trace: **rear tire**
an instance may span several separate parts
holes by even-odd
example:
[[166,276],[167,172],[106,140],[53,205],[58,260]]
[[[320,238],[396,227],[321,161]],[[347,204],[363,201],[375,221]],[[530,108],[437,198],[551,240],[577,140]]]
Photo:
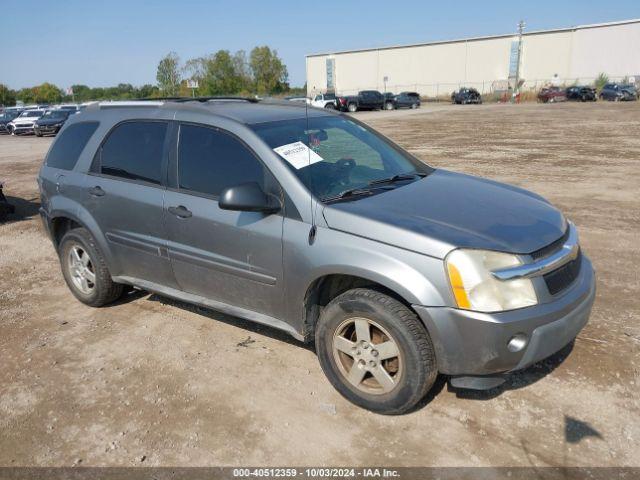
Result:
[[393,110],[394,108],[394,107],[393,103],[389,102],[386,102],[385,105],[384,109],[387,110]]
[[84,228],[77,228],[68,231],[63,237],[59,245],[58,249],[62,272],[66,282],[73,295],[84,304],[95,307],[103,306],[114,301],[120,297],[124,290],[123,285],[113,282],[104,258],[92,235]]
[[351,402],[366,409],[383,414],[402,414],[416,406],[424,397],[433,385],[437,376],[437,365],[433,344],[424,326],[413,312],[399,301],[378,291],[362,288],[356,288],[343,293],[331,301],[324,310],[318,322],[315,334],[316,350],[323,371],[337,391]]
[[335,110],[335,105],[331,103],[326,103],[328,104],[325,104],[324,108],[327,109]]
[[413,109],[417,109],[418,107],[417,103],[412,103],[410,108]]
[[357,111],[357,105],[353,103],[350,103],[347,108],[349,112],[353,113]]

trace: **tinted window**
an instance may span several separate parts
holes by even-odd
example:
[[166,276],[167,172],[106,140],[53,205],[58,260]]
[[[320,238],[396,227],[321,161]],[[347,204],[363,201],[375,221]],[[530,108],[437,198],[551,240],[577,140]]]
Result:
[[211,128],[189,125],[181,125],[180,132],[178,159],[178,182],[181,189],[217,196],[225,188],[249,182],[255,182],[264,185],[264,168],[257,158],[239,141],[230,135]]
[[47,157],[46,164],[51,167],[69,170],[73,169],[82,151],[90,138],[98,126],[98,122],[84,122],[71,125],[60,133],[56,139]]
[[164,142],[167,128],[167,124],[163,122],[126,122],[116,127],[102,146],[100,159],[101,173],[134,180],[139,180],[157,184],[161,184],[161,168]]

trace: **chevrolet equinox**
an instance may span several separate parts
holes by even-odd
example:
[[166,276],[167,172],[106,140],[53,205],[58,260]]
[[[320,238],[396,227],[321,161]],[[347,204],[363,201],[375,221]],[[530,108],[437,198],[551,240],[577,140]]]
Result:
[[236,99],[168,100],[93,104],[67,121],[47,154],[39,176],[42,219],[59,255],[63,276],[75,298],[95,308],[117,300],[129,286],[189,302],[286,331],[300,341],[313,341],[322,368],[332,385],[351,402],[379,413],[398,414],[414,408],[431,388],[439,372],[450,377],[453,388],[490,389],[504,382],[506,375],[548,357],[572,341],[587,322],[596,291],[592,264],[580,249],[576,227],[545,199],[528,191],[489,180],[430,167],[366,125],[346,115],[324,109]]

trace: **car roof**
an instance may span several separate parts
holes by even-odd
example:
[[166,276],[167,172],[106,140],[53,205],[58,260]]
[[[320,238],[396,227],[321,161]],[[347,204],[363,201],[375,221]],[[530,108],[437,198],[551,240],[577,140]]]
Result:
[[337,114],[328,110],[308,107],[306,103],[272,100],[266,100],[257,103],[253,101],[226,99],[204,101],[184,99],[177,101],[168,100],[146,101],[96,102],[88,106],[85,112],[90,113],[105,109],[117,109],[133,118],[140,118],[140,113],[144,111],[148,112],[158,109],[167,110],[175,112],[187,112],[192,111],[196,114],[209,113],[213,115],[226,118],[247,125],[276,121],[290,120],[308,117],[322,117]]

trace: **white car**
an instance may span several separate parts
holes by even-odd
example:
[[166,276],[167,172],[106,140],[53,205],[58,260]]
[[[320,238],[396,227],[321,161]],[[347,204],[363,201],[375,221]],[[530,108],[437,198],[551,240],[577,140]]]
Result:
[[314,97],[310,102],[311,106],[319,108],[323,108],[336,109],[336,95],[332,93],[326,93],[324,94],[319,94]]
[[12,135],[25,134],[31,134],[35,133],[33,128],[36,121],[45,114],[45,110],[37,110],[25,110],[17,117],[10,122],[7,126],[7,128]]

